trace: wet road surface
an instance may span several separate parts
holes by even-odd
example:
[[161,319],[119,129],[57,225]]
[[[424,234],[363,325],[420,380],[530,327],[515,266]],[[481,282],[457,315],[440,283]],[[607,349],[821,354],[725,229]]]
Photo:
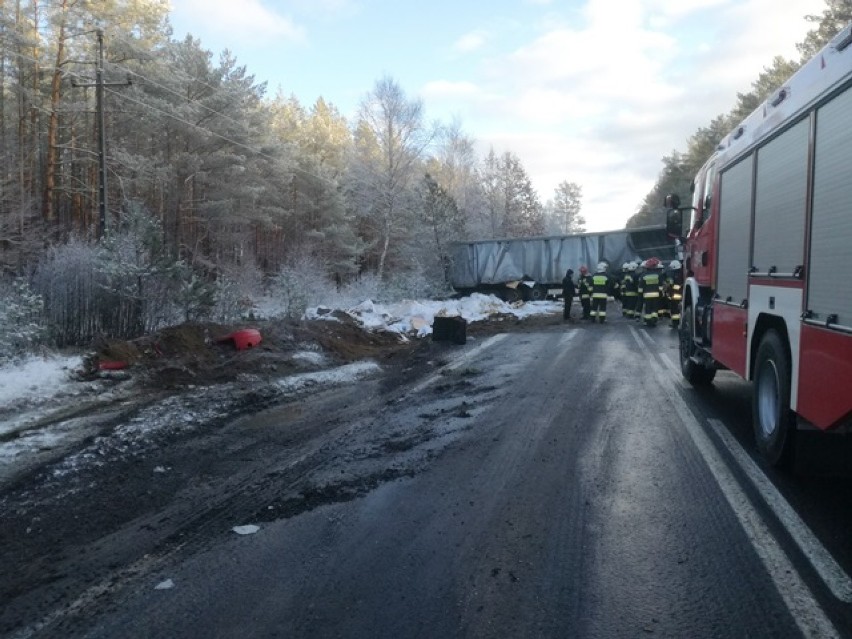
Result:
[[[366,489],[287,517],[238,518],[280,508],[276,485],[245,482],[232,486],[232,517],[216,519],[195,534],[207,542],[175,547],[77,599],[74,610],[58,614],[18,636],[153,637],[849,637],[852,588],[843,566],[849,561],[848,535],[830,515],[832,506],[848,505],[849,479],[780,476],[754,458],[748,430],[748,385],[722,372],[712,390],[699,392],[679,382],[676,335],[663,325],[650,330],[617,317],[606,325],[565,325],[530,333],[510,333],[474,341],[450,353],[436,371],[389,395],[365,382],[339,406],[328,404],[327,417],[336,424],[310,471],[314,488],[335,485],[337,475],[357,475],[356,467],[381,458],[387,472]],[[244,420],[245,429],[277,428],[293,423],[292,408],[277,407]],[[784,503],[805,516],[804,533],[784,518]],[[829,480],[841,494],[807,507]],[[772,508],[757,483],[762,476],[783,504]],[[256,535],[236,536],[229,525],[259,523]],[[277,460],[278,470],[300,462],[293,456]],[[743,468],[752,460],[758,480]],[[154,589],[168,579],[174,587]]]

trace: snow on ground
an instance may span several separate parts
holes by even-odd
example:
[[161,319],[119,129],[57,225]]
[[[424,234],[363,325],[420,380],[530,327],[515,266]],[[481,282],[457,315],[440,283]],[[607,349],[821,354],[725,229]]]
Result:
[[[352,308],[342,310],[358,320],[367,330],[384,330],[423,337],[430,334],[435,316],[459,316],[470,322],[482,320],[496,314],[506,314],[521,318],[542,314],[552,314],[562,310],[559,302],[529,302],[516,306],[508,304],[493,296],[474,294],[465,298],[441,301],[404,301],[392,304],[378,304],[368,300]],[[81,357],[34,357],[0,367],[0,415],[6,410],[40,403],[51,398],[81,394],[85,383],[73,380],[71,373],[81,367]],[[326,359],[319,353],[304,351],[293,356],[321,366]],[[327,306],[308,310],[307,319],[333,319]],[[4,421],[0,421],[0,437],[4,432]]]
[[[80,420],[65,419],[40,428],[39,423],[45,416],[67,404],[72,397],[96,394],[103,400],[110,391],[94,382],[74,381],[71,372],[81,367],[81,357],[35,357],[0,368],[0,480],[32,454],[66,444],[87,430]],[[230,406],[227,388],[198,388],[192,397],[171,397],[145,409],[133,420],[116,428],[109,437],[97,437],[91,445],[66,459],[54,469],[55,477],[70,473],[81,463],[103,463],[116,454],[138,454],[152,443],[147,440],[169,432],[197,428],[207,421],[228,413]],[[509,305],[492,296],[475,294],[462,299],[441,301],[406,301],[385,305],[366,301],[351,309],[340,309],[357,319],[368,330],[384,330],[420,337],[429,336],[435,316],[459,316],[471,322],[497,314],[513,315],[519,318],[559,312],[562,306],[555,302],[530,302],[517,306]],[[275,392],[291,394],[307,389],[351,383],[380,371],[377,363],[357,362],[345,366],[282,378],[274,384]],[[327,361],[321,353],[304,351],[293,355],[320,367]],[[309,310],[306,318],[335,320],[327,306]]]
[[[418,338],[431,334],[434,317],[461,317],[470,322],[483,320],[493,315],[500,314],[514,315],[520,319],[534,315],[560,313],[562,308],[561,302],[546,301],[532,302],[516,305],[506,303],[493,296],[475,293],[465,298],[440,301],[404,301],[387,305],[377,304],[369,300],[345,311],[360,321],[369,330],[386,330],[406,334],[414,333]],[[327,319],[334,320],[326,306],[308,310],[307,317],[313,319]]]
[[71,383],[69,372],[81,366],[81,357],[56,357],[34,357],[0,368],[0,406],[5,406],[11,403],[29,399],[33,399],[69,391]]

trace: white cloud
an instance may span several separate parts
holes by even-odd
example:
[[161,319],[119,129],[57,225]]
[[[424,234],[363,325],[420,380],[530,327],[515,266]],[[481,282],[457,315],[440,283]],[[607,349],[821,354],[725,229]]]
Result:
[[485,31],[477,30],[468,33],[460,37],[453,45],[453,50],[460,53],[469,53],[478,50],[486,43],[487,35]]
[[564,179],[583,185],[584,214],[592,231],[620,227],[634,213],[652,187],[662,167],[661,159],[675,149],[684,150],[688,139],[695,131],[734,106],[737,92],[746,92],[775,55],[796,58],[795,43],[801,41],[810,26],[803,18],[807,14],[820,13],[822,0],[800,0],[778,4],[777,0],[632,0],[614,6],[610,0],[591,0],[583,7],[582,20],[555,26],[500,57],[484,60],[482,75],[454,85],[456,105],[464,101],[483,147],[514,151],[521,159],[544,200],[551,198],[554,187]]
[[305,40],[305,31],[290,18],[282,15],[266,7],[261,0],[242,0],[238,3],[231,0],[172,0],[173,12],[192,17],[184,22],[198,25],[198,29],[208,34],[228,36],[229,47],[235,50],[248,48],[274,42],[278,44],[283,42],[299,43]]
[[[616,140],[612,143],[588,136],[539,133],[527,135],[496,135],[481,141],[480,153],[485,153],[491,144],[499,154],[508,149],[521,158],[543,202],[551,199],[557,185],[565,180],[581,184],[583,192],[583,212],[589,231],[611,230],[623,227],[627,218],[634,213],[644,197],[653,186],[654,178],[661,167],[657,159],[650,156],[642,163],[636,163]],[[645,163],[654,165],[651,177],[640,175]]]
[[474,83],[465,81],[457,82],[442,80],[435,80],[427,83],[421,90],[421,94],[425,100],[440,100],[464,98],[472,99],[482,94],[480,88]]

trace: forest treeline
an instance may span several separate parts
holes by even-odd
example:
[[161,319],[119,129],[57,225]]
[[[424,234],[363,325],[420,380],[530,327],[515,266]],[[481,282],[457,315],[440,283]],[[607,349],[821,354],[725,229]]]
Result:
[[[282,92],[272,96],[228,50],[215,57],[196,38],[172,39],[167,0],[0,0],[0,325],[20,327],[0,338],[0,357],[46,339],[59,344],[81,344],[99,336],[133,336],[171,322],[207,318],[229,320],[253,310],[261,292],[285,301],[285,310],[294,314],[319,296],[365,286],[377,294],[430,294],[447,289],[448,245],[453,240],[584,231],[581,186],[566,179],[542,202],[518,156],[510,151],[477,156],[475,143],[458,122],[427,123],[422,101],[410,97],[392,77],[380,78],[366,91],[356,115],[350,121],[322,97],[308,106]],[[659,181],[627,225],[658,223],[663,192],[687,192],[690,177],[729,128],[782,82],[799,64],[777,57],[728,115],[720,115],[689,139],[686,151],[666,155]],[[805,59],[850,20],[850,1],[828,0],[824,14],[810,17],[815,27],[799,47]]]

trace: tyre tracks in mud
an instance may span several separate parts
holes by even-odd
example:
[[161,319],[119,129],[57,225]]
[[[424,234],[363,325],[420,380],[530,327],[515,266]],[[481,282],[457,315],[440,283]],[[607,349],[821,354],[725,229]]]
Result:
[[[81,471],[73,491],[58,501],[51,493],[45,469],[33,474],[3,490],[0,501],[10,515],[1,526],[0,561],[10,568],[0,587],[0,598],[8,603],[0,614],[0,633],[24,636],[74,635],[74,626],[88,618],[90,610],[113,604],[126,586],[149,579],[186,553],[199,552],[224,540],[235,525],[267,522],[290,517],[327,504],[355,499],[386,482],[416,474],[465,430],[470,415],[488,402],[494,388],[476,385],[476,371],[449,369],[433,378],[437,382],[413,395],[408,392],[414,383],[448,363],[441,349],[436,358],[352,386],[311,392],[292,399],[261,390],[243,394],[224,414],[188,432],[163,439],[142,454]],[[134,406],[101,425],[99,434],[116,427],[119,422],[137,416],[144,406]]]

